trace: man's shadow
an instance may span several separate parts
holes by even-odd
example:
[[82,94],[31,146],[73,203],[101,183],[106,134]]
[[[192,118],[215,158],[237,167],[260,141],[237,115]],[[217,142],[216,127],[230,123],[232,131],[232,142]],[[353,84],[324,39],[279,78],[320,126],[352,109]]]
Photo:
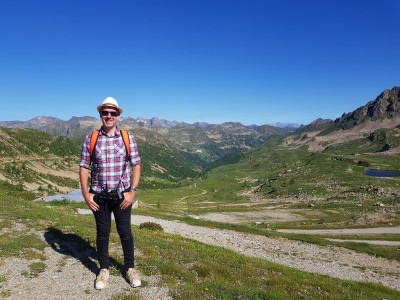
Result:
[[[45,240],[52,248],[54,250],[64,255],[68,255],[78,260],[88,269],[95,274],[99,273],[99,268],[96,263],[97,259],[96,249],[92,246],[90,244],[88,241],[77,235],[72,233],[65,233],[58,229],[53,227],[48,227],[44,235]],[[123,266],[115,260],[110,257],[110,262],[112,266],[121,271],[123,268]]]

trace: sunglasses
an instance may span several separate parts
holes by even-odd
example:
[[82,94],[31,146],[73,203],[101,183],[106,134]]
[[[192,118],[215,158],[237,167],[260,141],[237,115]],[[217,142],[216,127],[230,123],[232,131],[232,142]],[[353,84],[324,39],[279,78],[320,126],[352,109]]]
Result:
[[102,116],[108,116],[109,114],[113,117],[115,117],[119,116],[119,113],[114,111],[110,111],[102,110],[101,113]]

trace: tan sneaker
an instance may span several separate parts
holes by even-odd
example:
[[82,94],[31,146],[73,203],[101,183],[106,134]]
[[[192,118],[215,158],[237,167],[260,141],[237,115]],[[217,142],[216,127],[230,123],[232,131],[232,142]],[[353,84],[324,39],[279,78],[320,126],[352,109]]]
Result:
[[141,281],[137,272],[134,268],[129,268],[126,274],[127,278],[128,279],[131,286],[135,288],[141,286]]
[[109,277],[109,270],[107,269],[101,269],[99,274],[96,279],[95,286],[96,289],[100,290],[104,288],[105,288],[106,285],[108,281]]

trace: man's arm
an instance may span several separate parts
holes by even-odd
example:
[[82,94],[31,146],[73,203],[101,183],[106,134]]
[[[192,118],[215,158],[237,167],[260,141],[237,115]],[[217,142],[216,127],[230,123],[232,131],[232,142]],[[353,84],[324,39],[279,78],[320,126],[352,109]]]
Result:
[[[136,188],[139,184],[141,173],[141,164],[137,164],[132,167],[131,186],[132,187],[136,186]],[[124,193],[124,199],[121,203],[120,208],[124,209],[132,205],[136,195],[136,191],[135,191],[131,189],[129,192]]]
[[141,165],[139,164],[135,165],[134,165],[132,169],[131,187],[136,186],[136,188],[139,184],[141,173]]
[[82,167],[80,167],[79,172],[81,191],[86,203],[88,206],[92,211],[97,211],[99,208],[98,204],[93,201],[94,194],[89,193],[88,189],[89,169]]

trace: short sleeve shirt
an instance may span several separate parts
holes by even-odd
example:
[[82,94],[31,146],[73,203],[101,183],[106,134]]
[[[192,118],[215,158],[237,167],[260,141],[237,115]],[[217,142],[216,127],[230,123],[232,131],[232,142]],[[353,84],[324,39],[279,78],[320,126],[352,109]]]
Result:
[[94,150],[95,160],[92,164],[90,154],[90,142],[92,133],[88,133],[82,146],[81,158],[79,166],[84,168],[91,169],[91,189],[95,192],[99,192],[102,190],[112,191],[110,190],[118,190],[122,192],[130,186],[132,167],[134,165],[140,164],[141,162],[136,141],[133,135],[129,132],[130,150],[130,156],[128,161],[126,164],[126,150],[120,130],[117,128],[114,134],[109,137],[101,128]]

